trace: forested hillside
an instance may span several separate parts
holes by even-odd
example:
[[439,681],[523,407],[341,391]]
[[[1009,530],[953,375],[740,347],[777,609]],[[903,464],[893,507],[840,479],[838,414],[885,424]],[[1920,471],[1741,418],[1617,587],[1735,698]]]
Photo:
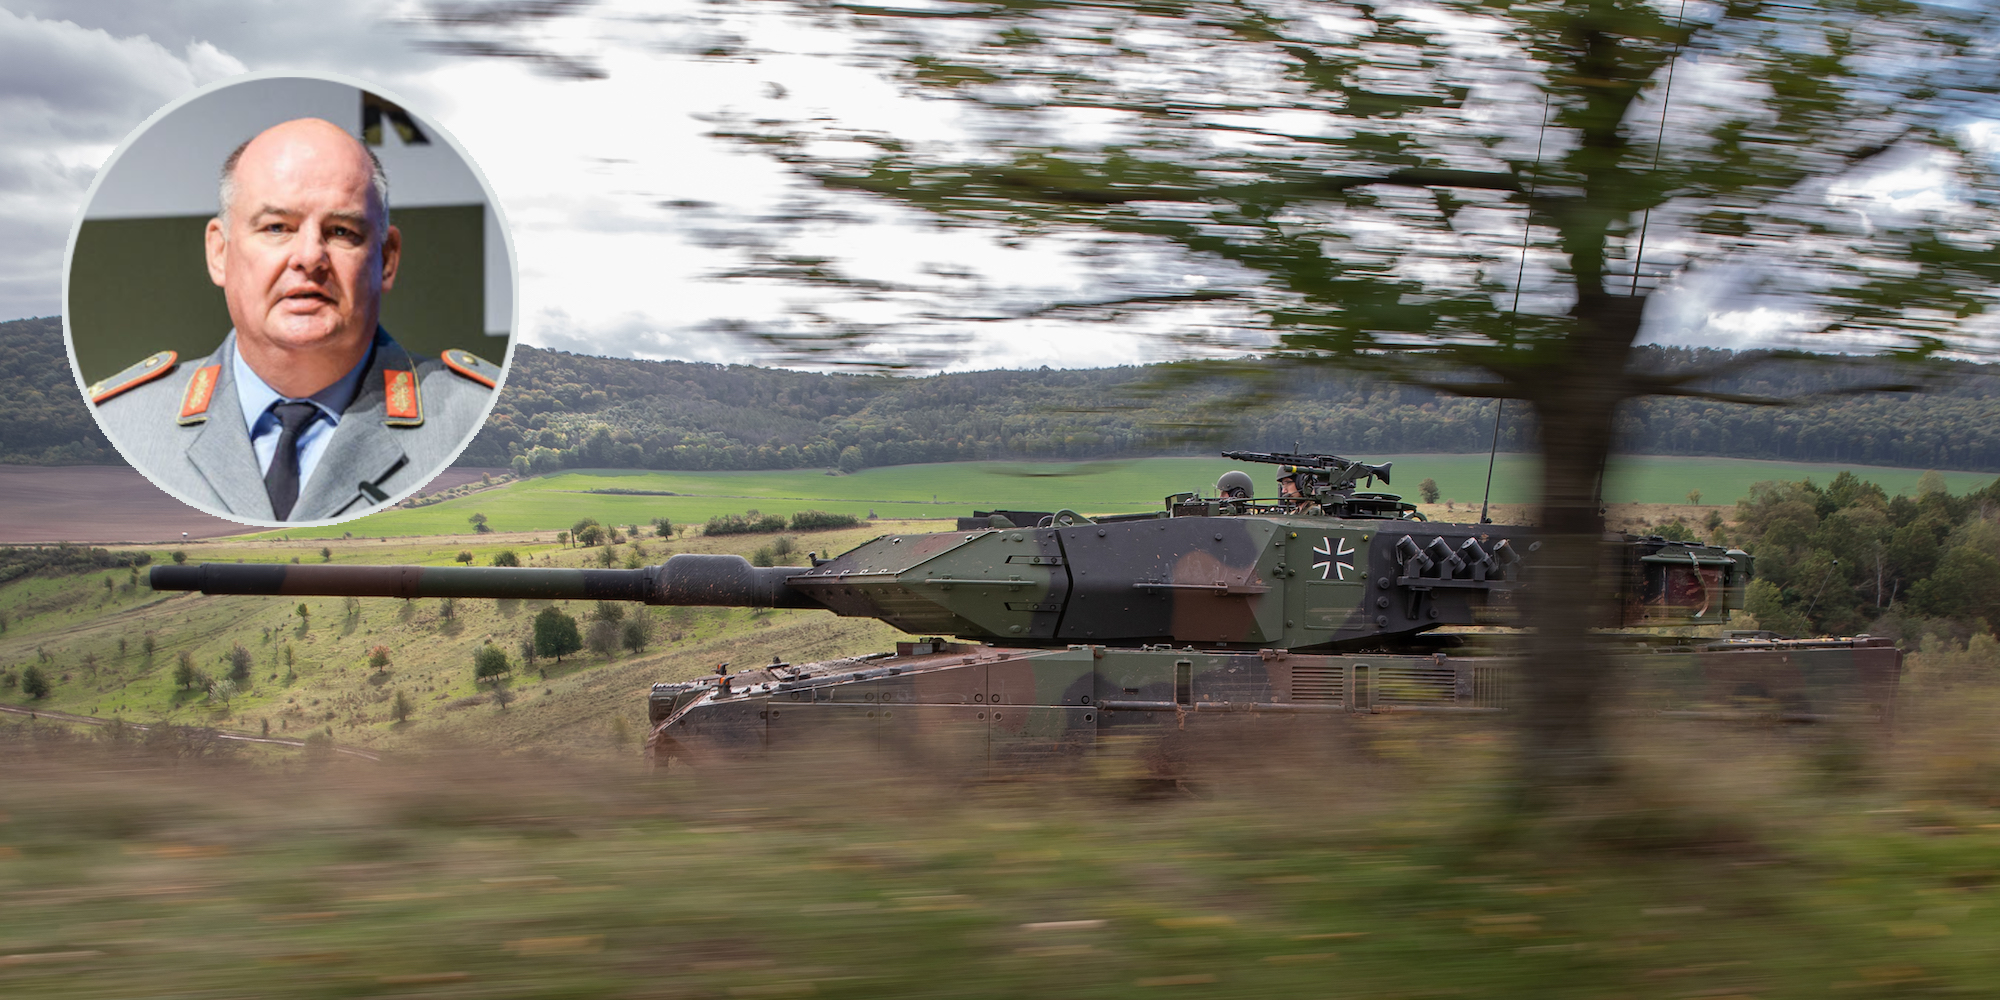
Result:
[[[665,469],[844,468],[977,459],[1068,460],[1209,452],[1219,444],[1254,450],[1329,450],[1353,455],[1485,451],[1491,441],[1494,402],[1459,398],[1331,370],[1302,374],[1279,383],[1260,408],[1238,409],[1223,404],[1239,387],[1214,365],[1060,371],[994,371],[913,378],[811,374],[759,368],[597,358],[522,347],[495,417],[460,461],[470,466],[514,464],[525,471],[608,466]],[[1856,395],[1782,409],[1659,397],[1628,409],[1620,427],[1625,450],[1637,454],[1690,455],[2000,471],[2000,378],[1984,366],[1962,365],[1956,377],[1924,392]],[[1793,398],[1892,380],[1883,365],[1788,363],[1764,365],[1706,387],[1733,394]],[[1723,360],[1725,352],[1652,348],[1648,364],[1669,371]],[[1534,450],[1532,423],[1512,412],[1501,430],[1501,450]]]
[[[905,378],[592,357],[520,347],[494,417],[457,464],[476,467],[512,465],[525,471],[609,467],[708,470],[865,467],[974,459],[1069,460],[1209,452],[1219,445],[1258,450],[1325,450],[1354,455],[1485,451],[1491,439],[1494,402],[1456,398],[1328,369],[1279,379],[1255,409],[1226,405],[1242,385],[1222,366],[1202,364],[1086,370],[997,371]],[[1621,420],[1623,448],[1633,454],[1694,455],[2000,472],[2000,378],[1987,366],[1962,365],[1956,378],[1923,392],[1839,397],[1777,409],[1659,397],[1631,407]],[[0,463],[53,465],[119,462],[75,393],[57,319],[0,322]],[[1767,364],[1707,386],[1727,393],[1796,397],[1891,379],[1880,364]],[[1724,352],[1651,348],[1647,364],[1668,371],[1722,360]],[[1533,451],[1534,427],[1516,411],[1501,428],[1501,450]]]
[[0,323],[0,464],[34,465],[121,464],[120,458],[97,427],[80,396],[64,346],[61,323],[55,316]]

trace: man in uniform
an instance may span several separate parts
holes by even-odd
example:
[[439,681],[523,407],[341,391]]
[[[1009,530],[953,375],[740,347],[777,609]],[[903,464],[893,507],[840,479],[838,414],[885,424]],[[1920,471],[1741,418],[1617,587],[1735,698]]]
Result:
[[198,507],[250,522],[319,521],[358,514],[415,488],[443,467],[478,426],[499,375],[498,367],[456,348],[437,359],[411,357],[378,323],[381,294],[394,286],[402,248],[399,231],[388,220],[387,180],[373,154],[340,127],[319,119],[300,119],[273,126],[236,149],[222,167],[219,215],[206,226],[206,261],[211,280],[222,289],[234,328],[210,357],[178,366],[173,352],[162,352],[88,389],[102,427],[125,455],[161,486]]

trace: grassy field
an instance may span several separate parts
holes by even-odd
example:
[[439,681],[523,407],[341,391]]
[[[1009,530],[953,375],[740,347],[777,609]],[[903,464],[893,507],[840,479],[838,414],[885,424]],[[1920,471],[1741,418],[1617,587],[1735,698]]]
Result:
[[[603,470],[549,475],[421,508],[391,510],[331,528],[287,530],[270,534],[296,538],[470,534],[469,515],[482,512],[502,531],[558,531],[589,515],[616,524],[645,523],[662,515],[680,524],[753,509],[786,515],[808,509],[893,518],[954,518],[978,509],[1076,510],[1087,513],[1157,509],[1165,494],[1184,491],[1211,492],[1220,473],[1243,465],[1222,459],[1158,458],[1077,464],[965,463],[878,468],[843,477],[815,471],[696,473]],[[1732,504],[1756,480],[1812,478],[1824,483],[1844,467],[1733,460],[1647,457],[1619,462],[1609,475],[1606,497],[1609,502],[1684,503],[1690,490],[1698,490],[1707,504]],[[1444,499],[1476,508],[1484,491],[1487,457],[1483,455],[1387,456],[1396,464],[1392,489],[1415,499],[1422,478],[1436,479]],[[1493,501],[1516,505],[1532,500],[1536,465],[1532,456],[1501,456],[1494,475]],[[1880,484],[1891,494],[1913,493],[1923,470],[1856,468],[1856,473]],[[1954,493],[1984,487],[1994,477],[1976,473],[1945,473]],[[678,495],[616,495],[591,491],[639,490]],[[1273,469],[1252,467],[1253,475],[1268,483]]]
[[[169,740],[83,741],[49,724],[0,724],[0,885],[0,990],[11,996],[572,997],[1140,997],[1793,998],[1987,995],[2000,976],[1993,856],[2000,850],[2000,784],[1989,726],[1999,665],[1988,642],[1976,664],[1950,652],[1916,662],[1898,734],[1630,721],[1618,729],[1627,787],[1530,827],[1497,823],[1492,803],[1508,735],[1491,720],[1376,718],[1309,736],[1262,732],[1254,742],[1194,745],[1193,794],[1145,795],[1114,751],[1057,774],[984,776],[941,773],[925,763],[831,748],[727,768],[650,775],[619,761],[467,750],[443,738],[380,763],[300,756],[208,755]],[[1984,671],[1981,681],[1931,687],[1955,665]]]

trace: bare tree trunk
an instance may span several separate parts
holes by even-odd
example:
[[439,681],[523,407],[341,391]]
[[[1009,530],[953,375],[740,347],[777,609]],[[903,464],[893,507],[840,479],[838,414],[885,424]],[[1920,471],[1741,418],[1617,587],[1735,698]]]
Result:
[[1575,798],[1578,792],[1613,781],[1617,775],[1602,727],[1603,708],[1613,684],[1609,656],[1594,630],[1615,623],[1617,610],[1609,582],[1602,579],[1604,523],[1597,493],[1613,441],[1616,412],[1631,392],[1624,372],[1644,299],[1600,294],[1585,295],[1575,310],[1579,329],[1566,358],[1541,372],[1532,393],[1542,437],[1543,479],[1539,519],[1542,547],[1532,561],[1534,584],[1529,594],[1530,632],[1516,781],[1521,807],[1536,812]]

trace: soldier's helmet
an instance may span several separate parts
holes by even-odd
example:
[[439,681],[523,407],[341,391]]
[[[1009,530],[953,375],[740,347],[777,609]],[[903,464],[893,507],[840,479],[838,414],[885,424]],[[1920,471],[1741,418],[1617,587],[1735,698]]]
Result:
[[1251,497],[1254,492],[1254,481],[1250,475],[1239,470],[1230,470],[1217,479],[1216,487],[1219,495],[1224,498],[1243,499]]

